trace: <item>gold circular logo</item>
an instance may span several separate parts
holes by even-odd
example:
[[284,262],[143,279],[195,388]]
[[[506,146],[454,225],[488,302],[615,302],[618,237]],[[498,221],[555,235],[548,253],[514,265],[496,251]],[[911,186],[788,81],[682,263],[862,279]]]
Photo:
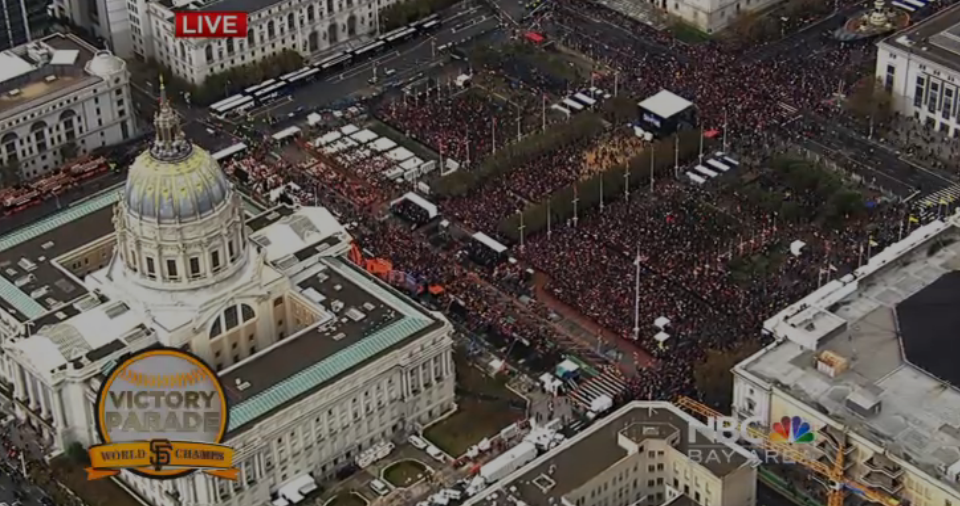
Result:
[[[211,458],[211,452],[189,447],[213,448],[224,440],[228,424],[229,410],[224,389],[216,374],[203,361],[189,353],[173,349],[146,350],[129,357],[113,369],[100,388],[97,404],[97,427],[104,447],[113,448],[118,462],[137,462],[145,465],[134,467],[119,465],[115,468],[126,468],[144,477],[167,479],[179,478],[192,472],[198,467],[185,464]],[[103,450],[101,455],[112,455]]]

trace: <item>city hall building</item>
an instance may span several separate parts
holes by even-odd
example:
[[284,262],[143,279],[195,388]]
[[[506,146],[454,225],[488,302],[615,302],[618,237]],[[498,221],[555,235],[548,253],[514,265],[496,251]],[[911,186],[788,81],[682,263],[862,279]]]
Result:
[[131,353],[159,346],[190,351],[219,372],[231,406],[226,444],[234,448],[241,478],[233,483],[199,473],[173,481],[150,481],[125,473],[120,475],[127,485],[155,506],[283,504],[316,487],[316,482],[334,475],[371,445],[401,437],[454,408],[454,373],[450,324],[440,315],[426,310],[346,259],[353,240],[327,209],[316,207],[280,207],[252,216],[209,153],[185,140],[176,114],[164,99],[155,120],[156,138],[152,146],[134,161],[123,190],[109,190],[0,238],[0,373],[12,387],[18,417],[36,427],[50,448],[62,450],[75,441],[87,446],[98,443],[94,410],[99,385],[115,364]]
[[954,137],[960,137],[958,126],[958,112],[960,77],[960,6],[954,6],[943,11],[887,38],[878,43],[876,77],[885,89],[892,93],[895,112],[911,118],[937,131],[944,132]]

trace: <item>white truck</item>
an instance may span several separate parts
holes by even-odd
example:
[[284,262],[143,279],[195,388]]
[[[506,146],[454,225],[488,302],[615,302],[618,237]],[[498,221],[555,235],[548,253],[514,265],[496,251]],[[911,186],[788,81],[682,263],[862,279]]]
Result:
[[522,442],[489,462],[481,467],[479,474],[488,484],[492,484],[504,478],[535,459],[538,454],[537,448],[534,444],[527,442]]

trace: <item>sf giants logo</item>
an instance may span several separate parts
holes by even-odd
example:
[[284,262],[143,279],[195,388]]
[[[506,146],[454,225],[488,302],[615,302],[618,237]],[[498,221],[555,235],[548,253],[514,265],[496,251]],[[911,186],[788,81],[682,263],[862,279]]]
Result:
[[159,439],[150,441],[150,449],[151,453],[150,462],[153,467],[156,471],[161,471],[163,467],[169,465],[171,461],[171,454],[172,444],[167,440]]

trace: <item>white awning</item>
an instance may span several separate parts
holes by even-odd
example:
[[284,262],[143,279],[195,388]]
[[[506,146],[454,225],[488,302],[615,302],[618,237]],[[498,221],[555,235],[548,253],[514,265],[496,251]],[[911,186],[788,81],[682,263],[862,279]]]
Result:
[[667,119],[685,110],[693,105],[691,102],[667,90],[663,90],[640,103],[639,107],[657,116],[662,119]]
[[435,204],[428,201],[417,194],[412,192],[408,192],[400,198],[394,201],[393,205],[403,200],[409,201],[427,211],[429,218],[432,219],[439,214],[438,209]]
[[318,489],[315,480],[309,475],[304,475],[294,479],[286,484],[280,487],[278,491],[278,495],[288,500],[293,504],[297,504],[303,500],[305,495]]
[[670,335],[664,332],[660,332],[654,336],[654,338],[657,342],[662,343],[666,341],[670,338]]
[[301,132],[301,128],[293,126],[283,130],[272,135],[272,140],[279,141],[295,135]]
[[348,125],[341,127],[340,131],[343,135],[347,135],[348,136],[360,131],[360,128],[356,126],[351,124],[352,125]]
[[483,244],[491,249],[496,253],[502,253],[506,251],[507,247],[483,233],[482,232],[478,232],[473,235],[473,239]]
[[670,323],[669,319],[663,316],[662,316],[655,319],[654,324],[656,327],[662,330],[667,327]]
[[316,113],[312,113],[307,116],[308,125],[310,126],[314,126],[322,122],[322,116]]

